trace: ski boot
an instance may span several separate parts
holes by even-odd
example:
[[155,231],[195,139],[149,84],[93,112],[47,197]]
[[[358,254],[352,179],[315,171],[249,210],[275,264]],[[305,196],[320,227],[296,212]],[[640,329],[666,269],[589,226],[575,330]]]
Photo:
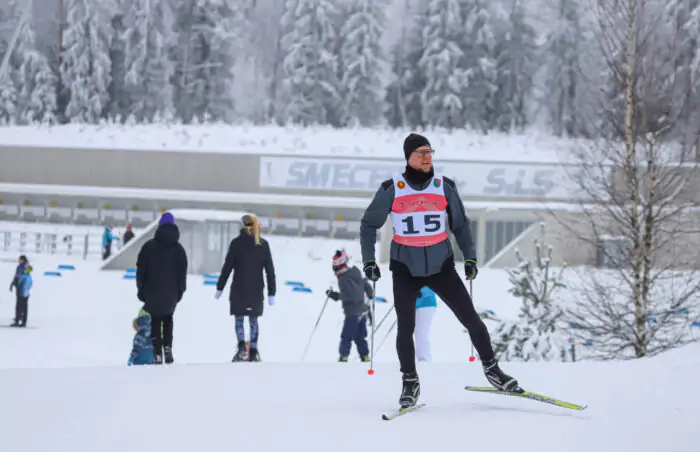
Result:
[[245,342],[241,340],[238,344],[238,349],[237,353],[233,356],[232,362],[238,362],[247,361],[248,359],[248,354]]
[[340,356],[338,360],[338,362],[348,362],[348,357],[346,356]]
[[261,360],[259,352],[257,348],[250,348],[248,356],[248,361],[251,362],[260,362]]
[[496,359],[482,362],[482,364],[486,378],[496,389],[507,392],[512,392],[518,390],[518,381],[514,378],[504,373],[500,368]]
[[171,364],[175,361],[174,360],[172,353],[172,347],[170,346],[164,346],[164,360],[166,364]]
[[370,357],[368,356],[361,356],[360,358],[361,362],[370,362]]
[[418,376],[416,372],[412,372],[408,373],[403,373],[402,378],[403,386],[401,395],[399,399],[399,403],[402,408],[406,408],[415,406],[420,395],[420,384]]

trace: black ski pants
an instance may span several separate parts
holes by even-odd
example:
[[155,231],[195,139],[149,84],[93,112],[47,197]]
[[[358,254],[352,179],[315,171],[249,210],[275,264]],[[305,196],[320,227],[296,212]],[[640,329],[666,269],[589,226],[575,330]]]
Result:
[[160,316],[152,315],[152,321],[151,338],[154,348],[154,353],[158,354],[162,352],[164,346],[172,347],[173,339],[173,314]]
[[16,296],[15,317],[14,322],[23,326],[25,326],[27,322],[28,310],[28,301],[29,297],[25,297],[18,295]]
[[455,269],[453,262],[445,264],[439,273],[426,277],[413,277],[404,266],[399,264],[392,273],[393,285],[394,306],[397,317],[397,349],[401,372],[406,373],[415,371],[415,350],[413,337],[415,328],[416,302],[422,287],[427,286],[435,292],[453,312],[462,325],[467,329],[474,346],[483,362],[495,358],[488,329],[476,311],[471,298],[464,283]]

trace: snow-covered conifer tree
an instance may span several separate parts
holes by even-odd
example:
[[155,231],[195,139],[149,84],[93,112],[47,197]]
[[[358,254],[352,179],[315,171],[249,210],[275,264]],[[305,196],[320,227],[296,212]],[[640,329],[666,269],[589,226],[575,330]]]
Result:
[[502,22],[503,28],[499,34],[496,56],[497,66],[496,127],[502,131],[521,130],[529,124],[529,113],[528,108],[532,93],[534,76],[539,66],[538,58],[537,33],[526,14],[526,10],[522,0],[508,0],[507,18]]
[[66,12],[62,54],[60,69],[62,82],[69,96],[65,114],[69,121],[74,122],[96,123],[103,118],[110,99],[108,90],[111,80],[111,63],[109,55],[111,35],[111,22],[114,6],[110,0],[66,0],[65,7]]
[[286,104],[286,121],[305,125],[320,124],[340,125],[342,114],[340,110],[341,102],[340,83],[338,79],[338,59],[334,52],[337,42],[337,8],[334,1],[326,0],[287,0],[281,23],[284,28],[284,34],[281,40],[281,48],[282,64],[284,75],[281,83]]
[[[508,270],[510,283],[514,286],[508,291],[521,300],[521,308],[517,321],[503,321],[492,335],[495,354],[504,360],[538,361],[543,360],[563,360],[566,352],[567,340],[566,335],[561,331],[559,323],[564,314],[556,299],[556,292],[565,287],[562,276],[563,269],[556,271],[550,267],[552,251],[552,247],[539,238],[534,241],[534,256],[531,260],[525,258],[516,250],[516,255],[519,261],[518,267]],[[542,236],[544,236],[544,225],[541,225]]]
[[383,58],[380,42],[382,31],[385,25],[385,16],[386,0],[353,0],[347,18],[341,26],[340,33],[342,40],[339,53],[340,65],[341,125],[358,124],[365,126],[376,125],[381,115],[381,93],[382,85],[381,74]]
[[460,0],[430,0],[428,4],[427,19],[424,42],[426,46],[418,66],[425,76],[426,85],[421,93],[423,121],[428,125],[450,128],[462,127],[465,122],[464,112],[465,106],[461,95],[466,83],[466,72],[462,66],[464,54],[461,44],[464,37],[464,28]]
[[170,2],[157,0],[128,0],[127,7],[124,14],[125,32],[123,36],[125,43],[125,89],[129,97],[129,114],[134,116],[136,120],[150,122],[156,117],[174,117],[173,87],[171,79],[175,71],[175,63],[171,58],[171,53],[176,42],[176,36],[173,30],[175,20]]

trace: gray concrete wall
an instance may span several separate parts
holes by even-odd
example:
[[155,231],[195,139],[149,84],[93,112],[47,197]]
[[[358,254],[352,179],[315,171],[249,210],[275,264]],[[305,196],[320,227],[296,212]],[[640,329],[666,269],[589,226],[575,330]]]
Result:
[[[151,151],[17,147],[0,146],[0,182],[7,183],[113,187],[252,193],[277,193],[343,197],[371,197],[382,181],[403,170],[406,164],[397,148],[397,159],[357,159],[350,155],[340,156],[324,156],[247,154],[202,152]],[[436,169],[457,182],[462,196],[468,199],[526,201],[541,200],[543,195],[550,201],[570,201],[571,193],[558,189],[565,174],[557,165],[525,162],[476,162],[443,160],[438,157],[435,162]]]

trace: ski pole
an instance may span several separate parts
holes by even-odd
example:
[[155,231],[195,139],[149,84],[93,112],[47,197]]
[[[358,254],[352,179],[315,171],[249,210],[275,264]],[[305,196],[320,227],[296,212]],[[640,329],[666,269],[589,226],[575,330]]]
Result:
[[303,361],[311,343],[312,339],[319,324],[323,313],[325,309],[329,299],[329,297],[327,296],[323,305],[322,309],[320,313],[313,329],[310,336],[305,349],[300,360]]
[[[471,348],[471,353],[469,359],[470,363],[471,362],[475,361],[476,358],[474,354],[474,345],[472,340],[471,342],[471,338],[470,336]],[[469,284],[470,288],[469,290],[472,303],[473,305],[474,303],[473,290],[473,280],[469,280]]]
[[368,375],[373,375],[374,373],[373,361],[374,355],[374,347],[375,325],[375,311],[376,289],[376,281],[373,281],[372,286],[373,293],[371,310],[372,312],[372,324],[371,343],[370,364],[370,368],[368,371]]
[[393,306],[392,308],[387,311],[387,312],[378,324],[377,323],[376,330],[379,330],[384,321],[388,318],[389,314],[390,314],[394,311]]
[[387,331],[386,335],[384,337],[377,348],[377,354],[393,329],[397,324],[398,319],[396,319],[392,324]]

